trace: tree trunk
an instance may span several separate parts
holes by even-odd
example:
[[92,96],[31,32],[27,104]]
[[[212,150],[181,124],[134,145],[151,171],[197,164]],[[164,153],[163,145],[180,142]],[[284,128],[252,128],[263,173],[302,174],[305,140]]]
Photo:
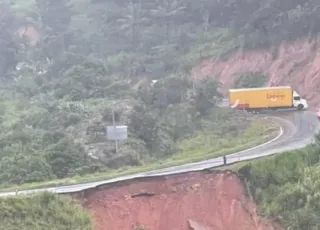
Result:
[[166,28],[166,39],[169,44],[170,40],[170,20],[168,17],[166,20],[166,26],[165,24]]

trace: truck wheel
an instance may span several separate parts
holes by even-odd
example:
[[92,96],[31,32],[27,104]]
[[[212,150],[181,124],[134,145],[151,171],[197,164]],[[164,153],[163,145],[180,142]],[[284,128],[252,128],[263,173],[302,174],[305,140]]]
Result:
[[304,106],[301,104],[299,104],[297,108],[299,109],[297,110],[303,110]]

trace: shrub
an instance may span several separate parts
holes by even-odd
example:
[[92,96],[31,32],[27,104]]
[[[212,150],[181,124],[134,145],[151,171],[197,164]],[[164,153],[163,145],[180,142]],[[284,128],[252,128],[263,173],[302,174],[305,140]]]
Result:
[[8,230],[18,230],[22,229],[27,230],[43,230],[47,229],[56,230],[68,230],[72,229],[83,230],[91,230],[91,222],[88,214],[77,202],[66,196],[59,196],[49,193],[42,193],[37,195],[25,196],[21,196],[5,198],[0,198],[0,228]]

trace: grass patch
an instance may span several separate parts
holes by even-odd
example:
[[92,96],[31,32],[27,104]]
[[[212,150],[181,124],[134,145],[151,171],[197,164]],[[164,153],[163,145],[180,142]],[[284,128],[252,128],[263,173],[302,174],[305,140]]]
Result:
[[109,170],[102,172],[88,175],[80,177],[80,176],[58,180],[25,184],[18,186],[4,187],[0,187],[0,192],[6,192],[18,190],[27,190],[48,187],[53,187],[67,185],[71,185],[81,183],[92,182],[110,179],[117,177],[159,169],[186,164],[221,156],[244,150],[263,143],[273,138],[278,134],[279,126],[276,122],[272,122],[268,119],[259,118],[253,122],[249,128],[239,135],[235,137],[227,137],[223,138],[208,134],[206,130],[199,132],[193,137],[186,140],[182,140],[179,145],[179,153],[178,153],[167,159],[147,164],[142,166],[132,167],[126,167],[116,170]]
[[205,132],[206,131],[198,132],[193,138],[186,139],[179,143],[178,147],[181,152],[172,157],[172,161],[178,161],[183,162],[186,158],[189,161],[194,161],[213,158],[213,157],[217,157],[243,150],[263,143],[276,135],[279,127],[277,124],[273,123],[270,124],[270,120],[260,119],[254,121],[249,128],[239,135],[235,137],[224,137],[224,138]]
[[49,193],[41,193],[30,196],[19,196],[0,199],[0,229],[11,230],[48,230],[46,229],[55,230],[91,230],[91,223],[89,214],[74,200],[66,196],[56,195]]

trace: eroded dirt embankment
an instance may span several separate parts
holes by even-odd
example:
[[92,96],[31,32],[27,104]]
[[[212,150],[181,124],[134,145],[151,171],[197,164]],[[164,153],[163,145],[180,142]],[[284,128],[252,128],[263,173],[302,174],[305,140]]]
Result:
[[137,226],[144,226],[149,230],[186,230],[190,229],[190,223],[205,226],[207,230],[271,230],[275,229],[269,222],[260,220],[256,212],[256,207],[253,201],[246,196],[244,185],[236,175],[232,173],[211,173],[197,172],[170,176],[138,180],[120,183],[117,185],[108,185],[76,195],[77,199],[80,199],[85,207],[91,211],[93,215],[94,230],[133,230]]
[[289,44],[285,43],[280,46],[277,53],[272,54],[267,50],[244,52],[237,52],[225,61],[204,61],[199,67],[195,68],[195,72],[200,76],[215,76],[219,78],[223,84],[223,89],[226,90],[232,88],[237,74],[250,71],[263,73],[269,77],[268,86],[290,85],[295,89],[303,96],[309,100],[309,103],[312,108],[320,107],[320,39],[318,38],[311,39],[306,39],[294,42]]
[[[139,225],[145,225],[147,230],[181,230],[190,229],[188,220],[193,224],[205,226],[207,230],[269,230],[274,229],[269,222],[260,220],[256,212],[256,206],[253,201],[246,197],[243,185],[235,174],[216,174],[190,173],[179,175],[135,181],[129,181],[121,184],[102,187],[77,196],[93,214],[94,230],[130,230]],[[282,85],[290,85],[308,100],[312,108],[320,107],[320,51],[319,40],[315,39],[311,41],[307,39],[289,44],[280,45],[277,55],[273,55],[267,50],[236,53],[225,61],[206,61],[194,70],[201,76],[217,76],[222,82],[224,91],[232,87],[237,74],[250,71],[265,73],[269,78],[267,85],[271,86]]]

